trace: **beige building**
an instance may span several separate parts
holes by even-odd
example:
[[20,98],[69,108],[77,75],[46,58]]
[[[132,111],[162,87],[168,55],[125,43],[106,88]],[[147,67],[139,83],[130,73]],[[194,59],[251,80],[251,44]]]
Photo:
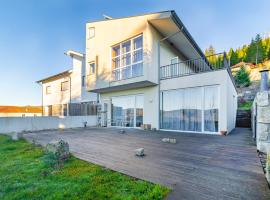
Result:
[[70,116],[87,115],[95,115],[96,113],[97,94],[88,92],[86,89],[86,85],[85,60],[85,55],[81,53],[73,51],[69,51],[65,53],[72,58],[72,69],[54,75],[41,80],[37,81],[42,87],[42,98],[43,116],[65,116],[72,115]]
[[41,116],[42,114],[42,108],[39,106],[0,106],[0,117],[30,117]]
[[108,19],[86,23],[86,59],[87,91],[97,93],[101,104],[102,116],[99,121],[100,125],[106,126],[129,127],[139,128],[144,124],[152,128],[166,130],[218,134],[231,131],[235,126],[235,120],[237,104],[237,96],[235,87],[226,58],[217,66],[211,65],[174,11],[165,11],[156,13],[113,19]]

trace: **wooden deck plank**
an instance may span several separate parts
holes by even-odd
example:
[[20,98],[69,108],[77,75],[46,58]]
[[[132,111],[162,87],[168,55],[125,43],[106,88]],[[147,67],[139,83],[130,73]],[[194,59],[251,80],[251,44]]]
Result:
[[[154,132],[128,129],[125,134],[120,134],[117,129],[101,128],[91,128],[87,129],[76,129],[60,131],[44,131],[26,134],[25,137],[30,140],[34,139],[38,142],[44,145],[50,141],[61,138],[69,142],[71,151],[78,157],[87,161],[107,167],[125,174],[149,181],[166,185],[174,189],[167,199],[270,199],[269,191],[261,166],[259,159],[256,153],[256,148],[251,136],[250,130],[241,128],[235,129],[230,135],[225,137],[210,135],[187,133],[166,132],[160,131]],[[143,158],[134,157],[134,149],[141,147],[145,148],[146,156]],[[161,141],[163,137],[177,138],[177,144],[168,144]]]

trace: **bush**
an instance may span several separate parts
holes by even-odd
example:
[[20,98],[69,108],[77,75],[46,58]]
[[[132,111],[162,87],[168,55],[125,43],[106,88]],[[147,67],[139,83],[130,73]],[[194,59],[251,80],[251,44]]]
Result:
[[241,66],[240,70],[238,71],[237,72],[235,76],[235,80],[237,87],[246,87],[250,85],[251,83],[249,76],[249,72],[246,70],[244,66]]

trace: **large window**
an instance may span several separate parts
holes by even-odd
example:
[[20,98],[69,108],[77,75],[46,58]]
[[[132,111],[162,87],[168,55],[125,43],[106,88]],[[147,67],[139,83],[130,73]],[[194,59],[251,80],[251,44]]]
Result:
[[219,93],[218,86],[211,86],[207,87],[201,87],[181,89],[175,90],[163,91],[161,94],[161,128],[166,129],[186,131],[201,132],[218,132],[218,111]]
[[143,95],[130,95],[132,96],[127,96],[113,97],[112,100],[112,126],[137,127],[141,127],[143,123],[143,104],[144,100]]
[[113,80],[120,80],[139,76],[143,75],[143,39],[142,35],[141,35],[121,43],[112,47],[112,70]]

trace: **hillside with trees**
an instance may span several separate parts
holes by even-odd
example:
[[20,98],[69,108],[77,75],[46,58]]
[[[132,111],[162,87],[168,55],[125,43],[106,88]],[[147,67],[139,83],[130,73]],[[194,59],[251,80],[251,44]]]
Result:
[[[232,68],[232,72],[235,78],[238,87],[246,87],[250,85],[253,81],[257,81],[260,79],[260,75],[259,71],[263,68],[268,67],[266,68],[270,69],[270,37],[263,38],[258,33],[255,38],[252,38],[250,44],[246,45],[246,44],[240,47],[235,49],[231,48],[226,54]],[[216,54],[215,48],[211,45],[205,51],[205,55],[208,56],[209,61],[213,66],[217,66],[217,63],[223,62],[223,54],[214,55]]]

